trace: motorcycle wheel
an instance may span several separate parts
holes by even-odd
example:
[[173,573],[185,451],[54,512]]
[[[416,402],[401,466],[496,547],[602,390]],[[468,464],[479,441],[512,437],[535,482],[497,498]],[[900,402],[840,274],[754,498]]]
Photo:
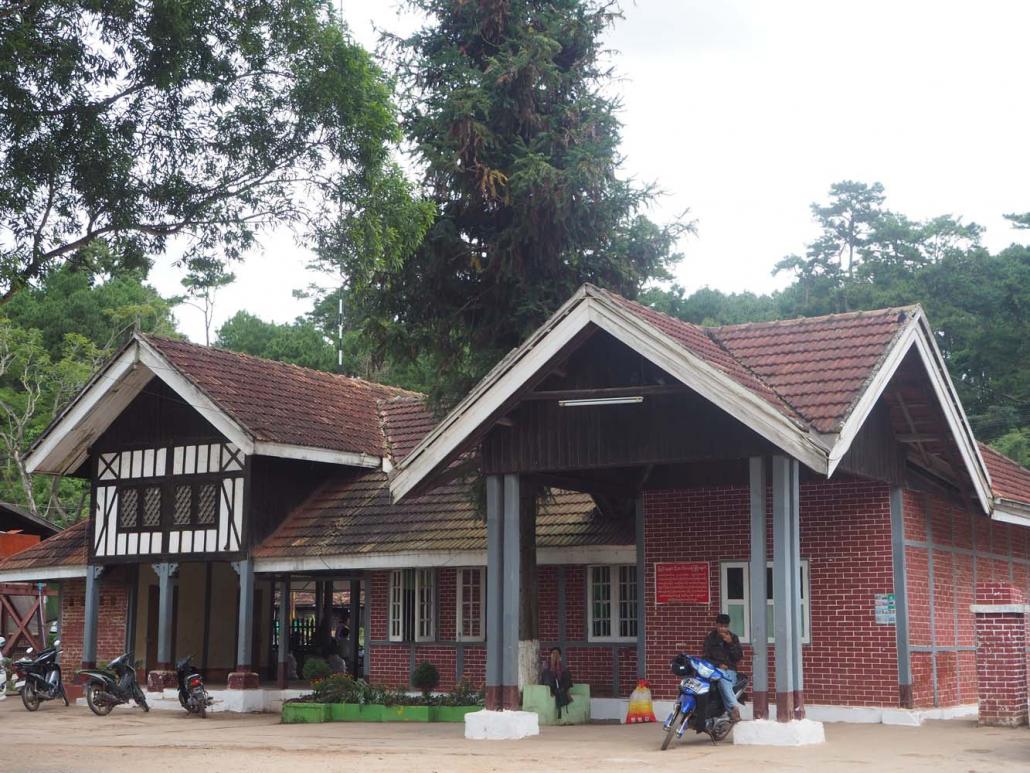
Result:
[[676,722],[681,714],[678,705],[667,730],[661,746],[662,751],[667,750],[676,732],[678,723]]
[[26,709],[31,712],[35,712],[39,707],[41,701],[36,690],[35,686],[31,681],[27,681],[24,686],[21,693],[22,701]]
[[143,693],[139,686],[135,685],[133,688],[133,698],[137,705],[143,709],[145,713],[149,713],[149,706]]
[[111,713],[115,705],[102,700],[98,699],[97,695],[102,691],[96,684],[91,684],[87,686],[85,693],[87,704],[91,711],[98,716],[105,716]]

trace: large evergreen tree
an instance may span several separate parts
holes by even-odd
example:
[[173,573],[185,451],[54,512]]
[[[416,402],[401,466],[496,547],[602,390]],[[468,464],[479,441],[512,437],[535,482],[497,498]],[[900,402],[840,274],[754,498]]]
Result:
[[618,176],[620,131],[616,102],[606,91],[610,74],[603,60],[601,36],[618,15],[613,3],[590,0],[412,0],[411,4],[428,16],[427,26],[407,38],[390,40],[402,88],[402,125],[422,171],[424,192],[437,206],[437,215],[417,252],[393,262],[370,260],[358,253],[342,260],[366,329],[401,356],[429,358],[438,377],[434,395],[443,406],[449,404],[570,296],[579,284],[590,281],[633,297],[648,279],[665,276],[681,226],[657,227],[642,214],[654,192]]

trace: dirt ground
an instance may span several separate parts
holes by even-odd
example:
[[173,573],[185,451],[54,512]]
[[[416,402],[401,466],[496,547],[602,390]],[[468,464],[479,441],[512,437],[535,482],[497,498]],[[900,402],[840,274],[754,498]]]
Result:
[[260,773],[266,771],[413,771],[431,773],[469,773],[473,771],[677,771],[754,770],[769,771],[831,770],[836,771],[977,771],[1030,770],[1030,729],[979,728],[969,721],[930,722],[920,728],[826,724],[827,744],[803,749],[778,749],[734,746],[728,742],[715,746],[697,735],[663,753],[658,750],[660,738],[658,725],[596,725],[568,728],[542,728],[541,736],[514,742],[466,741],[461,724],[360,724],[280,725],[277,716],[214,714],[205,720],[163,710],[144,714],[137,709],[120,709],[104,719],[93,715],[84,707],[44,704],[36,714],[26,712],[18,699],[0,702],[0,771],[15,773],[43,771],[200,771]]

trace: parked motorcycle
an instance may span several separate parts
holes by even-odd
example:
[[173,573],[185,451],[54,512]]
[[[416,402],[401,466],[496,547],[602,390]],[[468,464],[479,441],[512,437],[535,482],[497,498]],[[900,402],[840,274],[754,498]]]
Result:
[[0,700],[5,699],[9,680],[7,669],[11,659],[6,657],[1,653],[6,643],[6,638],[0,635]]
[[179,701],[187,712],[193,714],[199,714],[202,718],[206,718],[207,707],[211,705],[214,700],[207,693],[202,677],[192,665],[192,654],[178,661],[176,668]]
[[69,702],[65,691],[60,667],[57,661],[60,653],[60,639],[53,644],[34,655],[32,647],[26,651],[26,655],[13,663],[17,688],[21,695],[23,704],[28,711],[36,711],[42,702],[61,698],[68,707]]
[[[680,740],[687,728],[691,727],[698,733],[707,733],[714,744],[723,739],[729,734],[733,724],[716,682],[723,677],[722,671],[709,661],[682,653],[673,659],[671,666],[672,672],[681,677],[678,696],[672,711],[663,724],[665,736],[660,749],[667,750],[674,736]],[[749,683],[747,676],[738,673],[733,692],[739,702],[743,703],[743,695]]]
[[150,711],[144,694],[138,683],[130,652],[125,654],[109,662],[107,669],[88,669],[77,672],[77,678],[81,683],[85,683],[85,695],[89,708],[100,717],[110,713],[115,706],[133,701],[146,712]]

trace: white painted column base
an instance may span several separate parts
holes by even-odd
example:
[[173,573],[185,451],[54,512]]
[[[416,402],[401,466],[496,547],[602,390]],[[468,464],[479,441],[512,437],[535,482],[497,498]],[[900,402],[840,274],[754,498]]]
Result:
[[465,738],[476,740],[515,740],[531,736],[539,735],[539,717],[535,712],[515,711],[493,711],[485,710],[465,714]]
[[740,722],[734,726],[732,733],[734,745],[781,746],[799,746],[825,743],[823,723],[809,719],[781,722],[769,720],[753,720]]

